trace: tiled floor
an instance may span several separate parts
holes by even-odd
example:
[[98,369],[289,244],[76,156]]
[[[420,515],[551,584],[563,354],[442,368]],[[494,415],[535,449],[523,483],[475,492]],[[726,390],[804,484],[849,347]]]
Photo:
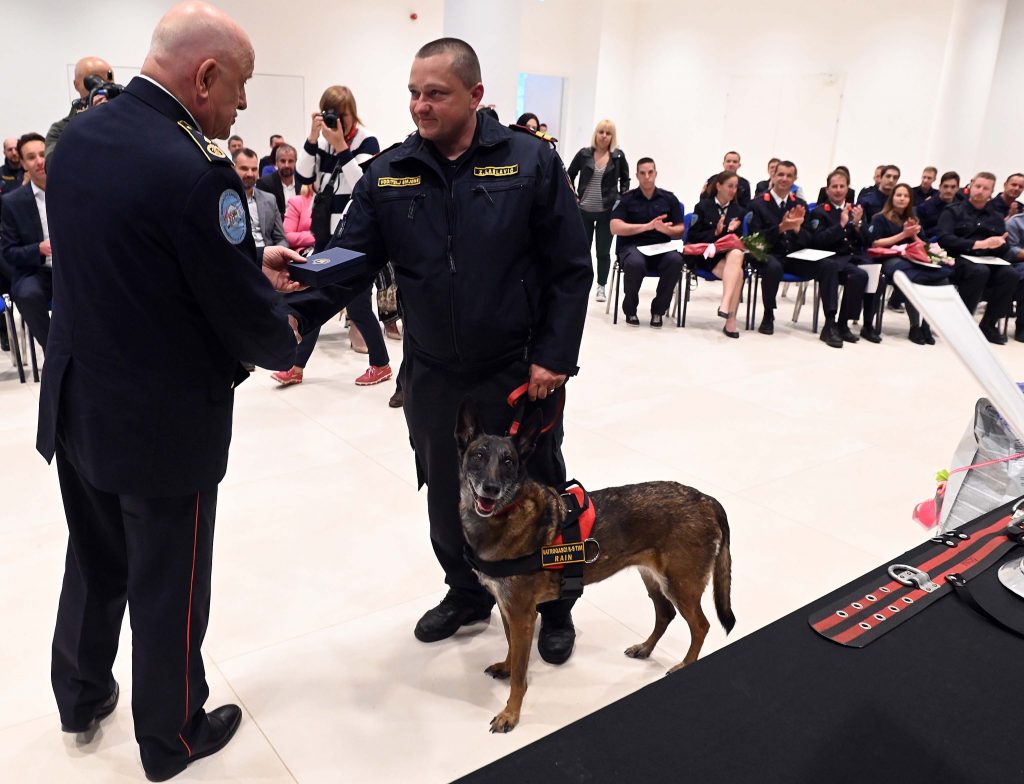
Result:
[[[280,390],[263,370],[242,386],[236,398],[235,437],[218,513],[212,620],[204,648],[214,705],[237,700],[246,712],[240,733],[225,751],[188,769],[180,781],[299,782],[443,782],[466,773],[662,677],[689,644],[685,624],[676,621],[649,662],[626,659],[623,649],[647,636],[654,614],[638,576],[626,573],[589,589],[577,606],[578,646],[570,663],[556,669],[534,656],[521,726],[505,737],[488,734],[488,722],[506,701],[506,686],[483,675],[484,667],[503,656],[503,634],[497,616],[448,641],[424,646],[411,636],[416,618],[443,595],[441,576],[427,539],[424,494],[418,493],[402,413],[386,406],[394,384],[359,389],[351,382],[365,367],[365,358],[350,352],[336,320],[326,330],[301,386]],[[737,342],[721,335],[716,286],[701,283],[685,329],[613,326],[602,305],[591,303],[581,360],[582,374],[569,385],[565,450],[570,473],[592,488],[652,479],[677,479],[716,496],[728,510],[734,545],[733,605],[739,622],[730,639],[745,635],[923,539],[910,510],[933,491],[933,473],[946,465],[971,415],[978,388],[946,346],[918,347],[905,340],[905,316],[887,314],[884,342],[829,349],[809,333],[807,308],[799,325],[788,323],[792,301],[784,301],[775,337],[744,332]],[[0,525],[0,607],[6,632],[0,651],[0,769],[11,782],[115,782],[143,780],[130,717],[130,660],[120,655],[114,671],[124,690],[122,704],[93,742],[79,747],[60,731],[48,679],[48,655],[66,537],[55,472],[33,452],[37,386],[20,384],[6,364],[0,374],[0,472],[5,493]],[[1012,343],[996,352],[1015,377],[1024,379],[1024,345]],[[708,655],[728,641],[715,624],[703,652]],[[391,558],[386,567],[375,559],[383,549]]]

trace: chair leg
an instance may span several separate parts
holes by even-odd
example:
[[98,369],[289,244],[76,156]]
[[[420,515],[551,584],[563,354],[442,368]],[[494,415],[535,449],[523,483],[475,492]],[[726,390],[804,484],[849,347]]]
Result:
[[690,297],[690,292],[691,274],[689,270],[686,270],[684,277],[683,298],[682,298],[680,327],[685,327],[688,304]]
[[748,331],[754,329],[756,322],[757,300],[759,292],[760,282],[760,277],[756,270],[751,274],[750,283],[751,290],[748,305],[748,323],[747,327]]
[[[617,273],[619,267],[619,263],[617,258],[613,264],[612,273],[613,278]],[[608,314],[611,307],[611,300],[606,297],[606,314]]]
[[39,382],[39,373],[34,339],[29,327],[25,324],[25,332],[27,340],[31,366],[33,381],[37,383]]
[[781,293],[781,298],[785,299],[788,298],[789,282],[785,282],[787,283],[783,283]]
[[798,322],[800,312],[805,301],[807,282],[802,282],[798,284],[798,290],[796,296],[792,320],[794,324]]
[[614,284],[614,301],[613,324],[617,324],[617,319],[619,310],[620,281],[622,273],[621,268],[616,261],[616,266]]
[[888,284],[885,275],[880,275],[876,298],[876,313],[875,315],[876,325],[875,329],[878,334],[881,335],[884,310],[885,310],[885,297]]
[[688,286],[688,278],[681,270],[679,283],[677,284],[676,291],[675,311],[677,328],[683,327],[683,306],[682,301],[684,286]]
[[819,313],[820,305],[820,298],[819,285],[817,279],[815,279],[813,289],[814,311],[812,321],[812,330],[814,334],[818,334]]
[[18,371],[20,383],[26,383],[26,377],[24,368],[19,340],[14,319],[11,301],[7,295],[3,295],[5,303],[10,345],[14,361]]

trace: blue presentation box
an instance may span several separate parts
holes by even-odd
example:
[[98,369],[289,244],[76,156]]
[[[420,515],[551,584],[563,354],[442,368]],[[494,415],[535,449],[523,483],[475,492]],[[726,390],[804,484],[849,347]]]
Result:
[[371,268],[364,254],[341,248],[332,248],[308,257],[304,263],[290,262],[288,271],[291,279],[312,288],[318,288],[345,283],[361,276]]

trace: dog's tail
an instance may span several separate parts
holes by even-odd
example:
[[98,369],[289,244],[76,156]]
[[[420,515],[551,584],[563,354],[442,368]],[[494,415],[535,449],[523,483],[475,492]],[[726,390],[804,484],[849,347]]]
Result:
[[723,506],[716,499],[711,498],[717,520],[722,534],[722,541],[714,564],[713,581],[714,602],[718,618],[728,633],[733,629],[736,620],[731,607],[731,569],[732,565],[730,547],[730,534],[727,516]]

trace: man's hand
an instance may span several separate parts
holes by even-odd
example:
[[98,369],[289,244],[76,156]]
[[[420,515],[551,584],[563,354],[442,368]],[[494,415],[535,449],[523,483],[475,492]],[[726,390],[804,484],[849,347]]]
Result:
[[1008,214],[1007,218],[1012,217],[1018,213],[1021,205],[1018,201],[1014,200],[1009,206]]
[[864,211],[862,205],[857,205],[852,208],[851,212],[851,216],[854,222],[858,224],[862,221],[864,215]]
[[553,372],[535,364],[531,364],[528,394],[530,400],[544,399],[556,389],[567,381],[567,375]]
[[840,219],[840,224],[842,228],[845,228],[848,224],[851,218],[851,210],[845,208],[840,211],[841,212]]
[[91,106],[94,107],[98,106],[104,103],[109,102],[107,96],[99,93],[97,93],[92,100]]
[[801,227],[805,217],[806,211],[802,206],[799,205],[787,211],[779,225],[779,232],[794,231],[798,231]]
[[289,315],[287,316],[290,327],[291,327],[297,343],[301,343],[302,337],[298,330],[298,322],[294,315]]
[[673,235],[674,224],[663,220],[655,222],[654,228],[659,232],[671,238]]
[[51,242],[47,239],[42,241],[39,245],[39,251],[40,255],[44,256],[48,256],[52,255],[51,246]]
[[306,262],[304,258],[294,251],[283,246],[269,246],[264,249],[262,264],[262,268],[265,275],[277,291],[286,292],[293,292],[306,288],[301,284],[291,280],[288,274],[288,263],[292,261],[302,263]]
[[974,245],[974,249],[978,250],[995,249],[999,248],[1006,244],[1008,234],[1003,234],[976,241]]
[[664,214],[657,216],[646,224],[643,230],[646,231],[655,230],[659,230],[659,225],[664,222],[664,220],[667,216],[667,214]]

